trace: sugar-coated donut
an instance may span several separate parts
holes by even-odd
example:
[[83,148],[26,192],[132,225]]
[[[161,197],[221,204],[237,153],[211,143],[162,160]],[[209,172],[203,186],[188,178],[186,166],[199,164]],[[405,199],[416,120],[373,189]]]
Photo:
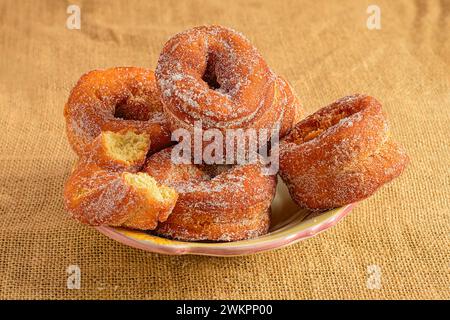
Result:
[[291,196],[300,206],[315,210],[321,210],[333,208],[361,200],[373,194],[379,187],[400,175],[408,163],[409,159],[402,147],[397,144],[391,139],[388,129],[388,125],[380,103],[372,97],[363,95],[355,95],[345,97],[321,109],[297,124],[281,143],[280,150],[280,174],[289,189]]
[[103,132],[87,146],[74,170],[66,183],[64,191],[65,206],[70,215],[82,223],[93,225],[102,225],[121,226],[138,229],[149,230],[154,229],[158,222],[165,221],[176,203],[177,194],[174,189],[157,183],[153,178],[144,173],[137,172],[143,166],[150,144],[147,133],[138,134],[132,131],[123,131],[121,132]]
[[145,132],[151,137],[152,145],[150,152],[158,151],[171,144],[169,124],[167,118],[162,111],[162,107],[155,81],[154,73],[150,70],[136,67],[119,67],[103,70],[96,70],[83,75],[72,90],[64,110],[68,140],[75,151],[79,156],[89,143],[103,131],[119,131],[129,129],[138,132]]
[[170,120],[173,130],[180,128],[191,130],[196,122],[200,121],[203,129],[218,129],[223,131],[227,129],[280,129],[279,135],[284,136],[301,117],[303,110],[289,85],[282,79],[274,74],[252,44],[241,34],[233,30],[219,26],[202,26],[185,31],[174,36],[166,43],[160,55],[156,71],[157,84],[160,90],[164,108]]
[[264,175],[260,164],[251,164],[239,166],[199,166],[191,164],[174,164],[171,159],[171,147],[152,155],[147,161],[144,171],[156,179],[159,183],[173,187],[179,194],[178,200],[169,218],[155,229],[156,233],[163,236],[188,241],[199,241],[203,240],[220,241],[232,241],[252,238],[266,233],[270,223],[270,205],[275,193],[276,181],[276,176]]
[[136,173],[106,170],[101,168],[94,163],[88,163],[80,162],[76,167],[65,185],[64,196],[66,209],[72,217],[83,223],[95,226],[99,225],[122,226],[135,229],[152,230],[157,226],[158,222],[165,221],[171,212],[176,202],[177,194],[174,189],[159,184],[151,177],[144,173]]

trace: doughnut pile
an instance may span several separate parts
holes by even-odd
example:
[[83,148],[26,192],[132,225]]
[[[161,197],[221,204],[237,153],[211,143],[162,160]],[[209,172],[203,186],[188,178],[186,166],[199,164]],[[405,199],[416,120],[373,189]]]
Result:
[[[264,130],[272,132],[257,142],[279,156],[279,174],[288,187],[292,199],[301,207],[313,210],[326,210],[361,200],[371,195],[383,185],[401,174],[408,162],[405,152],[391,137],[385,116],[378,101],[368,96],[356,95],[343,98],[303,119],[304,112],[290,85],[271,70],[257,50],[241,33],[219,26],[201,26],[182,32],[169,39],[162,49],[155,72],[144,68],[124,67],[92,71],[82,76],[71,92],[64,109],[68,141],[79,158],[64,188],[64,201],[66,209],[75,220],[92,226],[107,225],[148,231],[160,236],[185,241],[235,241],[253,238],[266,234],[270,228],[271,204],[276,192],[277,174],[266,170],[265,155],[257,155],[256,161],[247,163],[174,162],[173,153],[180,142],[172,137],[179,128],[194,136],[198,127],[203,132],[214,130],[224,135],[230,130]],[[224,148],[223,153],[249,152],[248,145],[237,145],[231,150]],[[274,133],[281,139],[279,144],[268,146]],[[203,141],[201,151],[206,150],[210,143]],[[189,142],[188,149],[194,149],[194,142]]]
[[150,156],[145,166],[144,171],[161,183],[172,187],[178,192],[179,198],[172,213],[166,221],[158,226],[154,233],[167,237],[190,241],[197,240],[232,241],[256,237],[267,232],[270,224],[270,205],[275,194],[276,180],[276,175],[263,175],[260,164],[237,165],[229,167],[225,166],[197,166],[193,164],[174,164],[171,160],[171,149],[169,148]]

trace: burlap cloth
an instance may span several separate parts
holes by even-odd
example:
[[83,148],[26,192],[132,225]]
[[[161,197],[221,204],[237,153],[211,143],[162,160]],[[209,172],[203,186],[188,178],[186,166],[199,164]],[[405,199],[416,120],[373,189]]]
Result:
[[[87,298],[146,298],[150,299],[209,298],[450,298],[450,213],[449,209],[450,67],[450,1],[266,1],[73,1],[81,7],[81,30],[66,29],[68,1],[0,1],[0,7],[0,298]],[[213,23],[229,26],[241,31],[251,39],[275,71],[289,79],[309,113],[346,94],[361,92],[375,96],[382,101],[390,119],[393,135],[406,146],[413,161],[404,175],[361,204],[340,224],[317,237],[277,251],[236,258],[218,258],[191,256],[164,256],[132,249],[107,238],[95,230],[72,221],[63,210],[62,188],[75,157],[67,142],[62,111],[70,89],[82,74],[91,69],[125,65],[155,67],[160,50],[169,36],[192,26]],[[376,3],[381,9],[381,31],[366,28],[367,6]],[[67,290],[68,265],[78,265],[81,270],[81,290]],[[368,285],[372,264],[381,272],[381,288]]]

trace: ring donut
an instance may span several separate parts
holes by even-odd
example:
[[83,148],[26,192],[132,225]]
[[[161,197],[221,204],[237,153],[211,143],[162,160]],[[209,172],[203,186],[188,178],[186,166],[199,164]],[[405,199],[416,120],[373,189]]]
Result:
[[160,55],[156,71],[157,84],[160,90],[164,109],[169,117],[173,130],[180,128],[191,130],[196,122],[200,121],[203,129],[250,129],[280,129],[279,135],[284,136],[300,118],[303,112],[293,92],[284,80],[274,74],[253,45],[241,34],[233,30],[218,26],[202,26],[185,31],[174,36],[166,43]]
[[147,161],[144,171],[160,183],[174,188],[179,195],[178,200],[169,218],[155,229],[155,233],[167,237],[187,241],[199,241],[203,240],[220,241],[232,241],[252,238],[266,233],[270,223],[270,205],[275,193],[276,181],[276,176],[263,175],[261,165],[257,164],[252,164],[240,166],[200,166],[189,164],[174,164],[171,160],[171,147],[151,156]]
[[113,131],[132,130],[136,132],[145,132],[151,137],[152,143],[150,153],[157,151],[171,144],[170,130],[168,120],[163,113],[158,91],[155,82],[154,73],[147,69],[132,67],[119,67],[103,70],[96,70],[83,75],[72,90],[64,110],[68,139],[75,152],[80,155],[89,143],[103,131]]
[[291,196],[300,206],[315,210],[321,210],[333,208],[361,200],[373,194],[379,187],[400,175],[406,166],[409,160],[403,148],[393,141],[390,136],[386,119],[381,109],[381,104],[373,97],[362,95],[354,95],[345,97],[321,109],[297,124],[291,132],[281,143],[280,150],[280,175],[288,186]]

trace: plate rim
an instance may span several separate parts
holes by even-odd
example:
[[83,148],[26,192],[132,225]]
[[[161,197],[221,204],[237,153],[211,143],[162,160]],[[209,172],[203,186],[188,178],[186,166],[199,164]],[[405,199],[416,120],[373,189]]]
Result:
[[[219,256],[221,257],[247,255],[278,249],[312,237],[334,226],[348,214],[353,210],[357,203],[353,203],[338,208],[327,211],[319,216],[303,221],[292,227],[277,233],[277,230],[260,237],[253,239],[230,242],[205,243],[203,242],[188,242],[168,239],[152,235],[142,235],[145,239],[137,239],[126,234],[141,232],[137,230],[128,230],[107,226],[98,226],[94,228],[109,238],[131,247],[155,253],[173,255],[187,255]],[[159,243],[154,240],[158,239]]]

